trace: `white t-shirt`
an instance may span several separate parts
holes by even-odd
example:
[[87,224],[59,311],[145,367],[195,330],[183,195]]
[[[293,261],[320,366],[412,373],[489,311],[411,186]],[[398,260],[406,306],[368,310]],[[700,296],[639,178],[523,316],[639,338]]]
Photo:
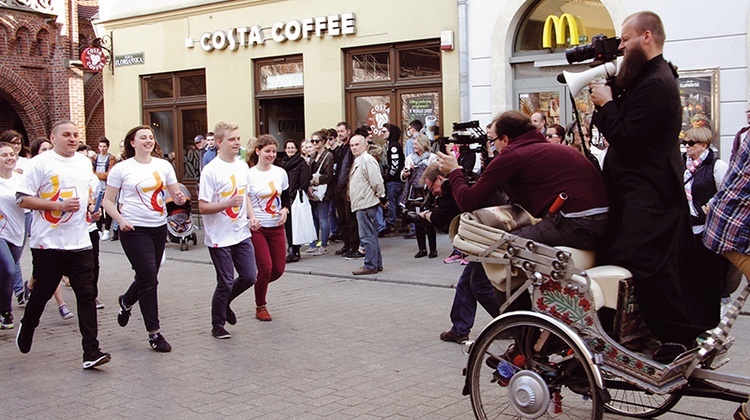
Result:
[[263,227],[277,227],[281,217],[280,211],[282,207],[281,202],[281,193],[289,187],[288,178],[285,170],[277,166],[273,166],[268,170],[264,172],[259,170],[255,166],[249,169],[248,191],[253,207],[254,214]]
[[16,203],[16,193],[21,180],[21,175],[13,171],[9,179],[0,178],[0,237],[10,243],[19,247],[23,246],[25,230],[25,224],[24,211]]
[[22,180],[18,192],[27,195],[53,201],[62,201],[69,198],[79,197],[81,207],[75,212],[51,211],[33,211],[30,247],[37,249],[80,250],[91,247],[87,226],[87,204],[95,184],[92,185],[93,173],[91,161],[80,153],[76,153],[71,157],[64,157],[51,150],[25,162]]
[[164,199],[166,187],[177,183],[175,171],[171,164],[166,160],[152,157],[150,162],[142,165],[133,158],[129,158],[114,166],[108,174],[107,185],[120,189],[119,201],[121,215],[135,227],[158,227],[167,223],[167,212]]
[[[207,164],[201,172],[199,194],[199,199],[208,203],[223,201],[236,196],[246,197],[247,193],[248,175],[249,170],[246,163],[237,159],[229,163],[217,157]],[[247,207],[247,198],[240,207],[225,208],[221,212],[202,215],[205,228],[205,244],[209,247],[225,247],[235,245],[251,236],[250,230],[248,226]]]

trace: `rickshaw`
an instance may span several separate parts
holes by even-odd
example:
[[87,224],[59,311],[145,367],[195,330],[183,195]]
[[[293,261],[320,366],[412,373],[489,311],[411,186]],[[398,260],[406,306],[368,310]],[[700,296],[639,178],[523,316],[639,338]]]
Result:
[[[698,346],[681,354],[669,364],[662,364],[649,357],[656,345],[639,315],[630,271],[618,266],[594,266],[594,252],[562,247],[552,247],[510,234],[524,210],[513,206],[462,214],[452,225],[451,230],[454,246],[467,255],[466,260],[482,263],[491,281],[507,298],[500,315],[489,323],[474,340],[464,343],[468,357],[463,394],[469,396],[477,419],[512,418],[547,418],[600,419],[605,411],[621,416],[652,418],[668,412],[684,395],[718,399],[740,403],[748,400],[748,393],[725,388],[715,383],[750,386],[750,378],[715,371],[727,361],[726,354],[734,341],[729,332],[750,292],[750,285],[744,288],[716,327],[702,335]],[[525,291],[531,292],[531,310],[503,311]],[[598,311],[607,307],[614,316],[611,329],[605,331]]]

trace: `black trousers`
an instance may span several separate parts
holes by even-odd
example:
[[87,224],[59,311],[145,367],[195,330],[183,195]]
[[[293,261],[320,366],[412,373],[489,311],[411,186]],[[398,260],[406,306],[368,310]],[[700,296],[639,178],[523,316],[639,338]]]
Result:
[[346,188],[341,188],[337,186],[334,190],[336,206],[336,210],[339,227],[339,233],[344,243],[344,246],[350,250],[356,251],[359,247],[360,241],[356,216],[351,210],[351,204],[347,197]]
[[65,251],[50,249],[31,249],[32,255],[33,273],[35,284],[25,309],[24,315],[21,321],[23,328],[34,330],[38,325],[46,304],[50,300],[64,275],[69,277],[71,286],[76,296],[79,327],[82,337],[82,344],[84,356],[93,355],[99,350],[97,316],[95,300],[93,266],[93,257],[90,249],[75,251]]
[[159,331],[158,302],[157,290],[158,282],[158,273],[165,247],[167,229],[166,224],[158,227],[138,227],[130,231],[121,231],[120,236],[122,247],[135,273],[135,279],[124,295],[124,303],[130,307],[138,302],[147,332]]

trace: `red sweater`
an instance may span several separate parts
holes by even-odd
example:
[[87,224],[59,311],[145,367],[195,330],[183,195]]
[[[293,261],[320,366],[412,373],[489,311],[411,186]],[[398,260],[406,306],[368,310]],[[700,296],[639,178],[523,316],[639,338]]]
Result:
[[470,189],[460,171],[453,171],[449,175],[453,196],[461,211],[472,211],[481,206],[484,199],[497,191],[502,189],[513,202],[520,205],[537,217],[542,217],[546,211],[560,193],[567,193],[568,199],[559,210],[565,213],[572,213],[596,208],[607,207],[608,203],[604,181],[598,170],[581,154],[570,146],[549,143],[540,132],[535,130],[513,139],[490,163],[474,186]]

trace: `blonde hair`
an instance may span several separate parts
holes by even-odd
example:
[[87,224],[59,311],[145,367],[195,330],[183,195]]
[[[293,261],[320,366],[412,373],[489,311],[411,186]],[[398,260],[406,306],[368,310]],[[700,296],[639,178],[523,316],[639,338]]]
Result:
[[695,127],[688,130],[685,134],[685,139],[689,139],[709,145],[711,145],[713,140],[713,134],[711,130],[705,127]]
[[420,134],[415,140],[415,143],[419,144],[422,148],[424,152],[429,152],[430,150],[430,142],[428,137],[424,134]]
[[237,124],[220,121],[215,125],[214,132],[214,136],[216,140],[223,140],[233,131],[239,128]]

